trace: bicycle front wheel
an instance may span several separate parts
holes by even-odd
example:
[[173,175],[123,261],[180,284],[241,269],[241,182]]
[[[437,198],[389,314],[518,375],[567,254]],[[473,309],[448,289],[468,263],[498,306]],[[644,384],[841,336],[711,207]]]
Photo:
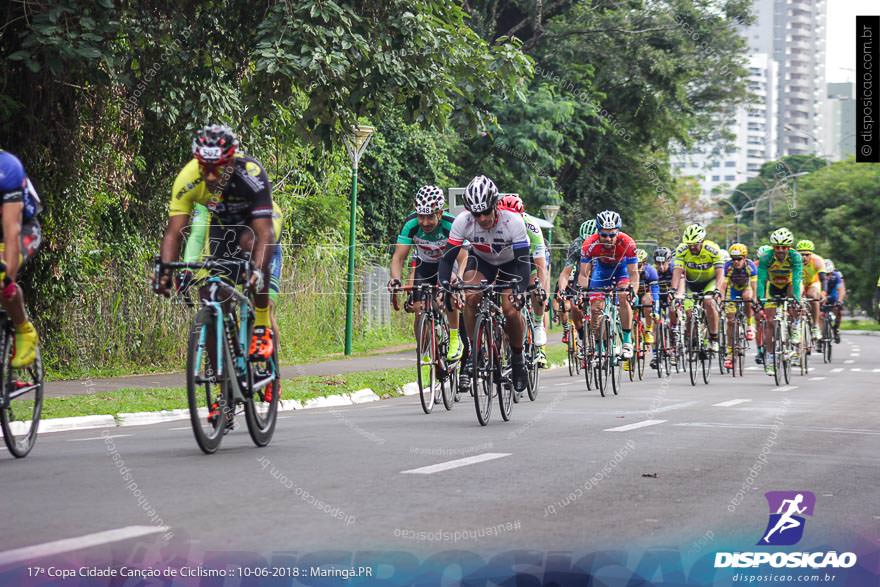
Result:
[[624,360],[619,353],[622,343],[621,334],[619,328],[619,323],[611,325],[609,320],[609,335],[607,339],[610,344],[609,352],[610,374],[613,394],[617,396],[623,381],[623,368]]
[[[202,307],[195,316],[190,333],[187,357],[187,396],[191,422],[195,439],[201,450],[207,454],[213,454],[218,448],[221,442],[226,428],[227,416],[234,413],[234,405],[226,391],[228,384],[225,379],[229,365],[223,365],[223,351],[226,347],[225,340],[220,341],[221,350],[218,356],[212,359],[211,354],[217,355],[217,334],[215,310],[210,307]],[[225,337],[225,330],[220,328],[220,335]],[[219,377],[220,367],[224,367],[222,371],[223,375]]]
[[2,366],[3,370],[2,383],[3,388],[0,392],[0,426],[6,446],[12,455],[17,458],[23,458],[30,452],[36,443],[44,393],[43,368],[39,347],[37,347],[35,361],[28,366],[20,369],[12,369],[11,364],[13,349],[13,333],[5,331],[2,343]]
[[696,386],[697,376],[697,364],[699,361],[700,345],[699,330],[697,322],[695,318],[691,317],[687,327],[686,344],[687,348],[686,350],[689,376],[692,386]]
[[473,371],[471,379],[472,389],[478,421],[483,427],[488,424],[491,413],[493,390],[495,374],[494,346],[493,335],[491,331],[491,323],[482,316],[477,319],[475,327],[472,349],[472,361]]
[[436,353],[437,345],[433,320],[428,312],[423,312],[420,317],[417,330],[417,382],[419,390],[421,405],[425,414],[430,414],[436,401]]
[[502,375],[496,378],[496,392],[498,396],[500,410],[503,421],[509,421],[510,419],[513,403],[518,403],[517,394],[513,388],[511,367],[510,362],[512,353],[508,342],[504,336],[503,332],[498,329],[495,334],[494,338],[495,342],[504,338],[503,350],[497,357],[500,367],[499,371]]

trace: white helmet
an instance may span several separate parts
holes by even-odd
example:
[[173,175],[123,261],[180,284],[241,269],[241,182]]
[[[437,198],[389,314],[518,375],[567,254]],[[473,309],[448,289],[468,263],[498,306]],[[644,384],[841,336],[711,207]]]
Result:
[[825,272],[827,273],[831,273],[835,271],[835,266],[832,260],[830,259],[825,259],[824,264]]
[[466,188],[465,194],[464,205],[465,209],[472,213],[481,213],[495,208],[498,198],[498,192],[497,188],[492,180],[485,176],[480,175],[473,178]]
[[621,217],[616,211],[606,210],[599,213],[596,217],[596,222],[597,228],[606,230],[619,229],[622,225],[622,221]]
[[434,214],[437,210],[441,210],[444,205],[444,200],[443,191],[439,187],[431,185],[427,185],[420,188],[415,198],[415,210],[417,214],[424,215]]

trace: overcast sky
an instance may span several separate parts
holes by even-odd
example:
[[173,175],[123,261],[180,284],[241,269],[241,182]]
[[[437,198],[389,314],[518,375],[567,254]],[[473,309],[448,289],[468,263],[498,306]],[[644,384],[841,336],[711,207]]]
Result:
[[880,0],[827,0],[826,31],[826,82],[854,81],[855,53],[855,15],[880,15]]

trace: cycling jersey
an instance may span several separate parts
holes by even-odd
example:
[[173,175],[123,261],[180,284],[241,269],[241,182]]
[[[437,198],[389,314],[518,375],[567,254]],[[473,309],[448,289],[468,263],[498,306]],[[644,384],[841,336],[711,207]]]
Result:
[[438,263],[443,256],[455,217],[447,212],[444,212],[436,228],[430,233],[424,233],[418,222],[418,214],[413,212],[408,215],[397,239],[397,244],[416,246],[412,257],[430,263]]
[[[839,291],[845,282],[842,274],[839,270],[835,270],[827,276],[826,287],[826,293],[830,296],[834,296],[835,298],[839,295]],[[880,280],[878,280],[878,287],[880,287]]]
[[467,211],[462,211],[453,222],[448,240],[448,244],[452,247],[460,247],[465,240],[470,241],[473,253],[479,258],[492,265],[501,265],[511,261],[528,249],[530,245],[528,234],[524,221],[520,214],[499,208],[496,212],[496,221],[493,226],[486,230],[479,225],[473,215]]
[[542,231],[535,221],[535,218],[527,213],[523,213],[523,219],[526,227],[530,245],[530,253],[533,259],[541,258],[545,256],[546,250]]
[[23,203],[22,216],[22,224],[26,224],[36,217],[41,210],[41,203],[36,190],[24,171],[24,167],[15,155],[0,149],[0,154],[8,164],[0,168],[0,196],[2,196],[2,203],[15,203],[19,202]]
[[674,253],[675,265],[683,268],[686,281],[690,283],[704,283],[714,279],[716,268],[723,268],[723,262],[720,254],[721,248],[711,240],[704,240],[699,254],[693,254],[687,244],[683,243],[679,244]]
[[816,283],[821,281],[821,274],[825,274],[824,261],[821,257],[814,253],[810,255],[810,261],[803,264],[803,279],[804,287],[807,288]]
[[658,276],[658,283],[660,287],[661,293],[665,293],[671,290],[671,286],[673,278],[674,266],[674,262],[670,262],[665,271],[660,271],[655,266]]
[[581,263],[590,263],[595,259],[599,265],[629,265],[637,263],[636,248],[634,240],[628,234],[620,232],[613,245],[607,245],[600,242],[598,233],[589,236],[583,243],[581,251]]
[[256,159],[240,154],[236,154],[232,165],[233,171],[221,193],[217,194],[209,192],[197,160],[193,159],[181,170],[174,182],[168,216],[191,215],[195,203],[205,205],[211,212],[216,224],[228,225],[244,225],[256,218],[271,218],[273,213],[271,186],[265,170]]
[[745,263],[741,268],[737,268],[732,260],[725,262],[723,272],[729,284],[729,289],[735,290],[740,292],[746,289],[750,284],[757,281],[758,269],[754,262],[747,258]]
[[803,263],[801,255],[795,249],[789,249],[788,253],[782,261],[778,260],[773,250],[768,251],[761,257],[758,269],[758,284],[757,288],[758,294],[762,299],[766,298],[768,281],[777,291],[787,288],[791,284],[793,296],[800,302],[801,296],[801,285],[803,273]]
[[656,313],[659,313],[660,292],[659,279],[658,273],[655,267],[646,263],[640,273],[639,284],[639,295],[643,295],[649,288],[653,302],[653,308]]

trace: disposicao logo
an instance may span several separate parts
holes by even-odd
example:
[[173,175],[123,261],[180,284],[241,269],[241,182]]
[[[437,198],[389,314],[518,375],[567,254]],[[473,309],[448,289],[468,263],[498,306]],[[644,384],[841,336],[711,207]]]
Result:
[[802,537],[805,524],[805,516],[813,516],[816,498],[812,492],[806,491],[772,491],[765,494],[770,511],[769,519],[765,533],[757,545],[787,546],[796,544]]
[[[769,520],[757,546],[790,546],[798,543],[802,538],[806,522],[805,516],[813,516],[816,499],[814,493],[807,491],[773,491],[765,493],[769,509]],[[857,563],[856,553],[830,551],[822,552],[716,552],[714,568],[753,568],[768,564],[771,568],[850,568]]]

